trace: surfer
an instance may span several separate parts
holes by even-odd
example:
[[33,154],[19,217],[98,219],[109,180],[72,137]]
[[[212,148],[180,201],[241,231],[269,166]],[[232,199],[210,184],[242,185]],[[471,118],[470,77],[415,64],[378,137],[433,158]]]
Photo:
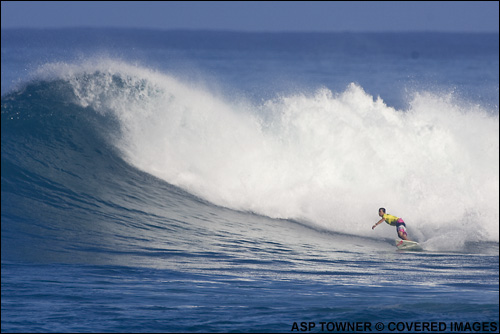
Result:
[[384,221],[388,224],[392,226],[396,226],[398,236],[402,239],[405,240],[409,240],[407,236],[406,227],[405,223],[402,218],[399,218],[395,216],[388,214],[386,214],[386,209],[384,208],[380,208],[379,211],[379,216],[382,217],[376,224],[372,226],[372,230],[373,229]]

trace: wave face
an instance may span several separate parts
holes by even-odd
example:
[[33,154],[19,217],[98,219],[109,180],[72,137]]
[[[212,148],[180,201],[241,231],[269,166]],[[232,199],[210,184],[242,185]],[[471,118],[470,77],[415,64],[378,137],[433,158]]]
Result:
[[[365,236],[393,235],[395,231],[380,227],[374,232],[370,227],[377,219],[378,207],[386,207],[389,213],[402,217],[407,222],[410,235],[431,250],[461,250],[467,242],[498,241],[499,201],[499,131],[498,114],[456,98],[453,94],[415,93],[406,110],[397,110],[368,94],[359,85],[351,84],[342,92],[320,89],[313,93],[294,93],[255,103],[240,97],[227,97],[202,85],[184,82],[172,76],[115,60],[101,60],[82,64],[53,63],[43,66],[30,83],[2,99],[2,192],[17,193],[6,201],[16,202],[21,197],[51,208],[43,213],[56,216],[64,212],[74,221],[80,215],[83,222],[90,211],[96,216],[125,216],[147,202],[148,215],[169,215],[162,196],[212,203],[218,206],[275,218],[291,219],[328,231]],[[166,182],[161,188],[146,175],[152,175]],[[5,214],[14,216],[24,209],[18,206]]]

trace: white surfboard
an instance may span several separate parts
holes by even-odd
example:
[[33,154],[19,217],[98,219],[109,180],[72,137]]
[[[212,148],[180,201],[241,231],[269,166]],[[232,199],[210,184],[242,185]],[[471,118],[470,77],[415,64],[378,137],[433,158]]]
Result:
[[424,249],[417,243],[418,242],[413,241],[398,239],[395,240],[396,246],[397,248],[401,250],[406,250],[419,251]]

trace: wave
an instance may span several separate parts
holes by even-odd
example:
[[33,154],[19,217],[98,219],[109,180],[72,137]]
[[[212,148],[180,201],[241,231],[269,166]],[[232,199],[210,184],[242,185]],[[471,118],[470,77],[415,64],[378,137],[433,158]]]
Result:
[[[35,160],[49,180],[42,186],[57,188],[57,184],[71,185],[74,206],[85,206],[86,196],[97,197],[103,180],[131,183],[129,166],[156,177],[193,195],[219,206],[276,218],[291,219],[335,232],[367,236],[396,236],[392,229],[380,227],[372,231],[379,207],[386,207],[389,213],[403,217],[413,238],[423,242],[426,249],[445,250],[461,249],[466,242],[498,241],[499,204],[499,130],[498,113],[459,99],[453,93],[421,92],[414,94],[405,110],[397,110],[385,104],[382,98],[370,96],[359,85],[351,84],[343,92],[333,92],[325,88],[309,93],[298,93],[280,96],[258,103],[214,92],[209,83],[190,83],[164,73],[114,60],[100,60],[81,64],[52,63],[40,68],[29,83],[2,98],[2,193],[9,182],[3,178],[20,166],[28,175]],[[90,178],[88,166],[99,162],[103,165],[96,169],[105,174],[98,182],[86,182]],[[119,200],[125,210],[139,209],[123,195]],[[54,169],[58,171],[57,177],[49,178]],[[43,145],[43,155],[37,154]]]

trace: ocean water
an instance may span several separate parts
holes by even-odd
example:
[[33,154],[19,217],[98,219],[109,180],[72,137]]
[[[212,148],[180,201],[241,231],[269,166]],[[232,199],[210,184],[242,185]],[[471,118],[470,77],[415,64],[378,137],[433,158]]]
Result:
[[[60,30],[2,30],[1,55],[1,253],[2,265],[1,330],[8,332],[499,332],[499,34],[381,33],[258,33],[92,29]],[[381,207],[405,220],[410,238],[421,243],[424,252],[399,251],[394,247],[395,229],[385,224],[371,230]]]

